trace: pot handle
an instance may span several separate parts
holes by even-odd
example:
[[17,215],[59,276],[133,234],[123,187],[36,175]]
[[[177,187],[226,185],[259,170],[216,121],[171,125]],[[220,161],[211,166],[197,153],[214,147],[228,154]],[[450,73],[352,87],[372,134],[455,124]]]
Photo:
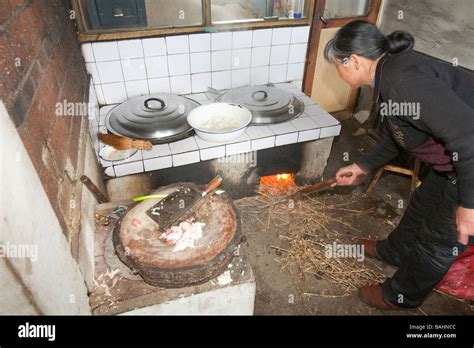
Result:
[[[156,98],[149,98],[144,101],[144,106],[149,109],[156,110],[161,110],[165,108],[165,103],[162,99]],[[150,107],[148,103],[150,101],[156,101],[160,102],[161,106],[160,108],[156,108]]]
[[[257,90],[259,91],[256,91],[251,94],[251,98],[254,100],[263,100],[267,99],[268,95],[266,91],[262,90]],[[257,98],[254,96],[258,93],[262,93],[264,94],[263,98]]]

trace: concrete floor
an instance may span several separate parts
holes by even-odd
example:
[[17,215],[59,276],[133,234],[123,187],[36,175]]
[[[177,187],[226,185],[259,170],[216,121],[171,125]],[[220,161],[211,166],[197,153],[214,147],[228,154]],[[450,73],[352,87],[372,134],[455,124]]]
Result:
[[[281,265],[277,260],[282,256],[282,252],[269,247],[272,246],[285,247],[285,241],[277,236],[283,232],[273,225],[266,231],[262,230],[249,213],[242,213],[242,225],[243,233],[242,248],[249,259],[255,274],[257,285],[255,308],[255,315],[392,315],[439,315],[444,314],[473,315],[470,304],[434,291],[419,310],[387,312],[372,309],[363,304],[354,293],[346,297],[322,297],[303,295],[303,293],[322,294],[341,294],[341,290],[335,285],[326,280],[307,275],[304,280],[296,272],[290,273],[288,269],[282,270]],[[407,198],[409,183],[409,178],[393,174],[385,174],[370,195],[363,195],[364,186],[354,188],[344,187],[319,192],[319,196],[333,202],[343,202],[354,196],[356,201],[350,209],[360,209],[375,208],[371,214],[351,218],[351,224],[364,233],[360,235],[349,229],[340,232],[352,237],[367,237],[384,239],[397,223],[403,213],[403,209],[398,209],[397,204],[398,200]],[[353,120],[345,120],[343,124],[341,135],[336,139],[325,172],[325,179],[333,176],[337,169],[346,164],[343,160],[343,154],[348,151],[351,163],[375,143],[367,136],[353,137],[352,133],[359,125]],[[394,269],[377,261],[366,262],[366,266],[377,269],[386,275],[392,274]],[[261,220],[265,220],[265,216],[259,215]]]

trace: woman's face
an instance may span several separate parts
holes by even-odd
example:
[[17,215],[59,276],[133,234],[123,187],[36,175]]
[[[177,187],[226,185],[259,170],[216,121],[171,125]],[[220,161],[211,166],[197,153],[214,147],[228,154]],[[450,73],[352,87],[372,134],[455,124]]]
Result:
[[342,79],[352,87],[356,88],[368,83],[367,82],[367,70],[365,64],[364,58],[356,55],[350,55],[352,57],[346,58],[342,61],[338,61],[335,65],[339,76]]

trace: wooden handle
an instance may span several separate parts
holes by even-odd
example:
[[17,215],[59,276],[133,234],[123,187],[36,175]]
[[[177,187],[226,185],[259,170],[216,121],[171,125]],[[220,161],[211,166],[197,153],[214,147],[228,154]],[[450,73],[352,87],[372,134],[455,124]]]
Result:
[[151,142],[142,140],[132,140],[131,143],[131,147],[134,148],[150,151],[148,150],[151,150],[153,145],[152,144]]
[[205,189],[203,195],[207,194],[211,192],[219,186],[222,182],[222,177],[218,175],[207,184]]
[[[318,190],[324,188],[329,187],[338,181],[336,179],[334,176],[334,178],[320,182],[320,183],[312,185],[297,192],[298,193],[310,193]],[[348,172],[341,176],[346,177],[350,177],[354,174],[352,172]]]
[[108,198],[102,193],[99,189],[90,179],[90,178],[83,174],[80,178],[81,182],[85,185],[94,196],[98,202],[100,204],[109,202]]

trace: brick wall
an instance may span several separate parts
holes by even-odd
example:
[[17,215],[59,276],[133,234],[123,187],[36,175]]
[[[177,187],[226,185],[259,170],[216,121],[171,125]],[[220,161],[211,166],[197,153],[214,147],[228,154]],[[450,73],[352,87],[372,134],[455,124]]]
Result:
[[71,244],[73,255],[77,255],[78,242],[77,237],[80,226],[80,193],[82,188],[77,175],[83,165],[84,137],[85,132],[81,131],[87,123],[87,117],[71,116],[55,116],[56,102],[81,102],[86,101],[88,88],[85,66],[75,34],[74,22],[69,17],[70,5],[69,1],[57,0],[0,0],[0,97],[4,102],[30,156],[64,232]]

